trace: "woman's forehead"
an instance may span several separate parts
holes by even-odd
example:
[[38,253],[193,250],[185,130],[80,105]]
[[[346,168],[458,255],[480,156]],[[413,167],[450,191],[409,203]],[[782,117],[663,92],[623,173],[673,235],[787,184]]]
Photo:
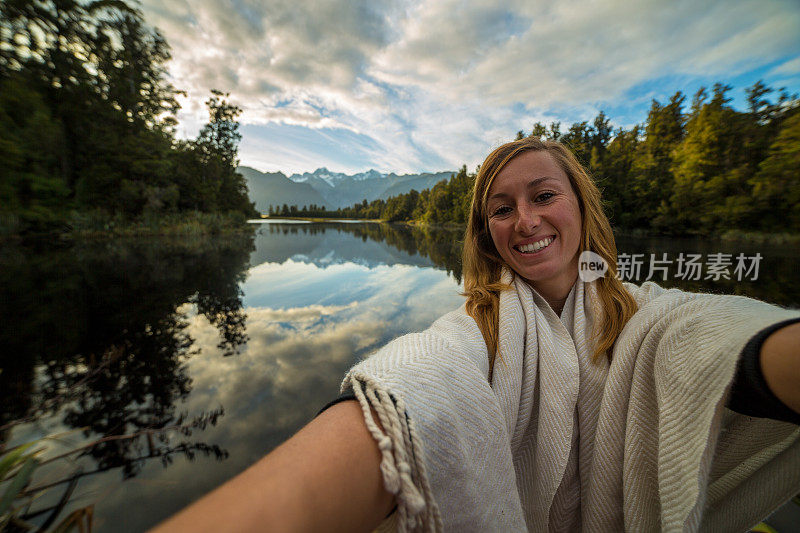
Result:
[[497,172],[491,181],[484,196],[488,200],[498,194],[502,194],[501,189],[512,187],[521,187],[534,188],[541,185],[571,187],[569,178],[555,159],[546,151],[527,151],[509,160],[506,165]]

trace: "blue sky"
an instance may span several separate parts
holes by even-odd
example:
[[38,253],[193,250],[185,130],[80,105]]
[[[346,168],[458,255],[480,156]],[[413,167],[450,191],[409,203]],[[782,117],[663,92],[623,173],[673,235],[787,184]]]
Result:
[[644,120],[652,98],[665,101],[679,89],[690,97],[699,88],[719,81],[732,85],[733,105],[744,108],[744,89],[761,78],[770,86],[800,93],[800,4],[797,0],[653,1],[562,0],[558,2],[520,0],[172,0],[142,0],[142,7],[148,22],[159,29],[173,48],[169,68],[173,83],[188,93],[181,101],[179,135],[193,137],[207,118],[203,104],[213,87],[231,93],[231,100],[243,108],[239,155],[241,163],[264,171],[303,172],[322,167],[351,174],[372,169],[397,173],[452,170],[464,164],[473,170],[491,149],[538,122],[561,121],[563,130],[575,121],[591,120],[603,109],[615,125],[627,128]]

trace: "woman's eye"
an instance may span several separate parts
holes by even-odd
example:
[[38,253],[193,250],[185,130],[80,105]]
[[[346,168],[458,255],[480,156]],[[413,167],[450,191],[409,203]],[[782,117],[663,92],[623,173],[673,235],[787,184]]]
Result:
[[497,208],[492,212],[492,216],[501,216],[506,214],[511,211],[510,207],[506,206],[502,206],[498,208]]
[[540,202],[544,202],[550,199],[555,196],[555,194],[551,192],[540,193],[537,197],[536,195],[535,201]]

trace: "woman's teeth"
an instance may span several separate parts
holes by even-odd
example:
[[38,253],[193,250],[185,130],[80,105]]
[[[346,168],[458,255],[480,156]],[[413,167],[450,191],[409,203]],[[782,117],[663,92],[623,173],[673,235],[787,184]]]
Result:
[[554,238],[549,237],[531,244],[527,244],[515,247],[521,252],[526,253],[536,252],[548,246],[553,242]]

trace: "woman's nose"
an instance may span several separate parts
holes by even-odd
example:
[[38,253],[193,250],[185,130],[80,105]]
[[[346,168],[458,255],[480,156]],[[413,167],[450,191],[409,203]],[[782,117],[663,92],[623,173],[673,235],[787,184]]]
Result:
[[518,209],[518,214],[515,226],[516,231],[523,234],[533,233],[541,222],[541,218],[530,206],[525,206]]

